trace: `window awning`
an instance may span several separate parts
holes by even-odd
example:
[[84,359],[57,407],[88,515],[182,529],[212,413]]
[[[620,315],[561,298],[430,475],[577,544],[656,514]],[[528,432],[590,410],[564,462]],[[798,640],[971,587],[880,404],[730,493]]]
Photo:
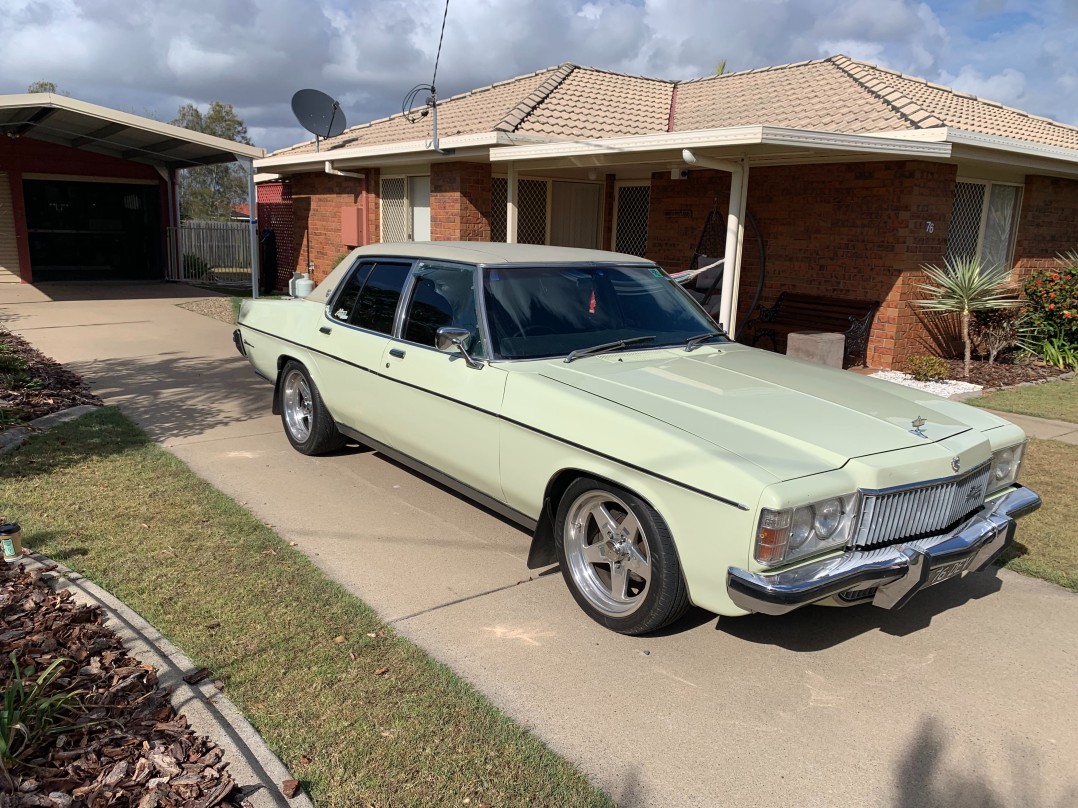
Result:
[[204,134],[161,122],[51,93],[31,94],[0,95],[0,134],[16,137],[25,137],[167,169],[179,169],[264,157],[263,149]]

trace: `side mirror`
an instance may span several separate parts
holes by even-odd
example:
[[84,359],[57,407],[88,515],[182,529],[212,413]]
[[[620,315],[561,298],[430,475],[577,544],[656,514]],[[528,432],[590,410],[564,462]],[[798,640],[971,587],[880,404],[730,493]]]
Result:
[[468,366],[476,369],[483,368],[483,363],[471,357],[465,347],[465,343],[472,334],[468,329],[448,326],[437,328],[435,340],[435,347],[440,351],[450,353],[459,353],[464,357]]
[[453,353],[454,352],[463,352],[464,343],[470,336],[470,331],[463,328],[448,326],[444,326],[437,329],[436,336],[436,348],[440,351]]

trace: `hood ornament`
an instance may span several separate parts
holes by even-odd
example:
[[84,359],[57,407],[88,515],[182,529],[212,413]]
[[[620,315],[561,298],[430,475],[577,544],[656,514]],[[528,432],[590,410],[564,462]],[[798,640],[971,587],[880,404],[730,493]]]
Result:
[[927,421],[924,417],[919,416],[911,422],[913,428],[909,430],[910,433],[926,439],[930,437],[921,430],[926,425]]

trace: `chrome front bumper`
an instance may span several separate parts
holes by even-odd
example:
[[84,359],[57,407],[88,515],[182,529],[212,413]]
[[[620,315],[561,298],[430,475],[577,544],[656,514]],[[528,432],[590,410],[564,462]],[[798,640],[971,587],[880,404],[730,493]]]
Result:
[[843,555],[811,563],[786,571],[771,573],[756,573],[730,566],[727,576],[727,591],[736,605],[749,611],[778,615],[833,596],[876,588],[870,599],[874,605],[890,609],[902,607],[921,589],[968,571],[979,571],[987,568],[1014,539],[1015,520],[1040,508],[1041,498],[1029,488],[1017,487],[990,502],[950,533],[879,549],[847,552]]

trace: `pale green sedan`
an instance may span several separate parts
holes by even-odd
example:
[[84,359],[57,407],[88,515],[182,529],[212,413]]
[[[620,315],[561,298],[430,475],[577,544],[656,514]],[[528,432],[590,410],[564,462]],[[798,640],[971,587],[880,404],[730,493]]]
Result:
[[813,603],[899,607],[922,588],[986,567],[1013,541],[1015,520],[1039,507],[1040,497],[1017,483],[1026,438],[1020,429],[986,412],[921,392],[733,343],[661,268],[635,256],[587,250],[486,243],[375,244],[353,251],[308,298],[245,301],[234,339],[257,373],[274,383],[273,406],[292,445],[305,455],[333,451],[350,439],[368,445],[475,499],[533,531],[529,567],[558,564],[575,600],[591,618],[628,635],[653,631],[677,619],[691,603],[721,615],[780,614]]

